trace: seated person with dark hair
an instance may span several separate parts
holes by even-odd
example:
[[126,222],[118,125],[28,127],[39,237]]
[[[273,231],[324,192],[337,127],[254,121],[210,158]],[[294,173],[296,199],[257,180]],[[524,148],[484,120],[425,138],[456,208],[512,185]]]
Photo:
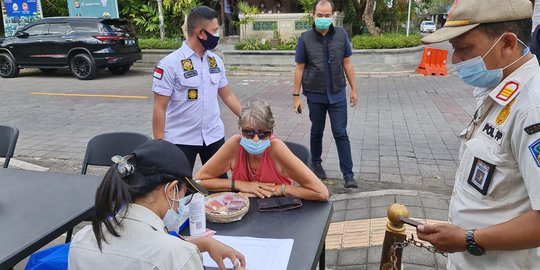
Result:
[[[196,173],[195,179],[199,179],[202,186],[211,191],[237,191],[262,198],[277,196],[291,196],[309,200],[327,201],[329,197],[328,189],[316,175],[299,159],[292,153],[284,142],[273,135],[274,121],[273,115],[269,105],[258,99],[250,101],[242,110],[239,119],[239,134],[229,138],[213,157]],[[231,180],[219,179],[219,176],[230,170],[233,172]]]
[[117,164],[110,167],[98,189],[96,195],[95,211],[91,225],[85,227],[75,235],[70,247],[68,264],[70,269],[162,269],[202,270],[203,266],[200,252],[207,251],[222,270],[226,269],[223,260],[228,257],[238,269],[245,269],[245,257],[235,250],[210,237],[197,238],[189,242],[168,234],[166,230],[177,231],[184,207],[191,199],[190,192],[208,193],[191,178],[191,168],[187,159],[181,150],[170,142],[157,140],[147,142],[135,149],[132,155],[116,159]]

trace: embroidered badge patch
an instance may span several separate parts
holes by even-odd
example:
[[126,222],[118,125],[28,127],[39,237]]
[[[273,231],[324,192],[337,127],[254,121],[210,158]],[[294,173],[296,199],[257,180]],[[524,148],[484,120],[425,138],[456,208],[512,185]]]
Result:
[[208,56],[207,59],[210,67],[217,67],[217,62],[215,58],[211,56]]
[[538,167],[540,167],[540,139],[539,139],[536,141],[528,147],[532,154],[535,161]]
[[221,71],[217,64],[217,62],[215,58],[211,56],[208,56],[207,58],[209,66],[210,66],[209,71],[212,74],[216,73],[220,73]]
[[181,60],[184,71],[189,71],[194,69],[193,64],[191,60],[192,59],[183,59],[185,60]]
[[198,98],[198,89],[189,89],[187,93],[188,100],[197,100]]
[[157,66],[154,70],[153,75],[154,78],[161,80],[163,76],[164,71],[162,71],[164,70],[158,67]]
[[490,185],[493,173],[495,169],[495,165],[489,163],[483,160],[478,158],[474,158],[474,159],[467,183],[484,195],[487,195],[488,190]]
[[496,124],[499,125],[503,124],[506,120],[510,114],[510,110],[512,105],[515,103],[515,99],[514,99],[504,107],[501,110],[496,119]]
[[524,130],[528,133],[526,134],[532,135],[536,133],[540,132],[540,123],[539,123],[526,127]]
[[517,91],[519,89],[519,85],[517,82],[511,81],[507,83],[506,83],[504,87],[502,89],[496,96],[496,98],[500,100],[505,101],[509,100]]

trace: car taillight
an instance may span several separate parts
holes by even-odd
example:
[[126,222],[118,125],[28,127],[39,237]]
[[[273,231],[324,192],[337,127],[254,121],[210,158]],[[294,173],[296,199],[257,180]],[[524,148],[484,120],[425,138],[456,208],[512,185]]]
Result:
[[102,35],[98,35],[93,37],[103,42],[114,41],[118,41],[123,39],[123,37],[121,36],[114,36]]

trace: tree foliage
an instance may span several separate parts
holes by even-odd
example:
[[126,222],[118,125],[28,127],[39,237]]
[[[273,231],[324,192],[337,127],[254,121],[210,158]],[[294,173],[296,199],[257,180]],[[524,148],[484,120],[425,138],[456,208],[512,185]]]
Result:
[[42,0],[41,3],[44,17],[65,16],[69,16],[67,1],[63,0]]
[[427,7],[427,11],[429,15],[431,15],[444,14],[447,10],[452,4],[454,0],[427,0],[423,2],[426,7]]

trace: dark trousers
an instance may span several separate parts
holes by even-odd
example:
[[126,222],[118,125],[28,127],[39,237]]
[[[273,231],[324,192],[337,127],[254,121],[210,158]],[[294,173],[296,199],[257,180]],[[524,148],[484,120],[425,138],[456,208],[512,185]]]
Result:
[[[197,154],[200,155],[201,163],[204,164],[218,151],[220,147],[225,143],[225,139],[223,138],[209,145],[205,145],[204,141],[202,146],[185,145],[177,144],[177,145],[185,154],[192,169],[194,168],[194,166]],[[228,179],[227,172],[222,175],[218,177]]]
[[327,112],[329,114],[332,132],[337,148],[341,173],[342,171],[343,176],[355,176],[352,170],[353,166],[350,143],[347,132],[347,101],[345,98],[343,101],[333,104],[314,103],[314,102],[307,101],[309,109],[309,116],[312,124],[311,129],[310,144],[312,159],[312,163],[319,163],[323,160],[321,159],[322,149],[322,142],[326,119]]

